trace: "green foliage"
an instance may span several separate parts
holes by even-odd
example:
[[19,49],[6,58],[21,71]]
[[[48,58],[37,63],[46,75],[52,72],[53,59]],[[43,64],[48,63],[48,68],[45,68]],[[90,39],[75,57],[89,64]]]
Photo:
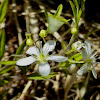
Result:
[[48,14],[48,19],[47,17],[48,21],[48,24],[47,33],[52,33],[58,31],[58,30],[62,25],[70,20],[70,19],[67,20],[63,18],[50,14]]
[[77,20],[77,11],[73,2],[71,0],[69,1],[72,8],[73,14],[74,14],[75,22],[75,27],[77,28],[78,25]]
[[80,61],[82,58],[82,54],[78,53],[74,55],[69,58],[71,60]]
[[7,65],[17,64],[16,63],[16,61],[3,61],[1,62],[0,63],[0,64]]
[[16,66],[14,65],[10,66],[12,65],[8,65],[8,66],[1,70],[0,71],[0,75],[1,75],[9,71]]
[[78,53],[74,55],[69,58],[68,61],[71,63],[84,63],[84,61],[80,61],[82,58],[82,54]]
[[55,76],[56,76],[57,73],[50,73],[49,75],[45,77],[39,74],[33,74],[28,76],[28,79],[37,80],[43,80],[51,78]]
[[54,16],[58,16],[58,18],[61,14],[63,8],[62,4],[60,4],[57,9],[55,14],[54,15]]
[[63,18],[60,17],[63,7],[63,6],[64,5],[60,4],[57,9],[56,13],[54,15],[50,14],[49,15],[45,9],[44,13],[45,11],[45,15],[48,23],[47,33],[52,33],[58,31],[59,28],[65,23],[69,21],[69,19],[67,20]]
[[63,68],[64,69],[68,68],[70,65],[68,61],[64,61],[66,62],[60,62],[58,66],[59,67]]
[[0,6],[0,22],[1,24],[4,20],[4,18],[6,14],[8,4],[8,0],[3,0],[2,4]]
[[53,16],[52,14],[48,14],[48,25],[49,23],[47,31],[49,33],[57,32],[56,31],[65,23],[57,17]]
[[6,40],[5,30],[3,29],[1,29],[0,34],[0,59],[3,57],[5,49],[5,38]]
[[0,80],[0,87],[3,86],[9,82],[9,79],[7,78],[2,79],[4,80]]
[[[82,10],[84,6],[85,2],[85,0],[82,0],[80,3],[80,0],[72,0],[75,2],[72,2],[71,0],[69,1],[74,15],[75,21],[75,27],[78,28],[78,25],[80,17],[82,13]],[[81,8],[80,6],[81,4]]]

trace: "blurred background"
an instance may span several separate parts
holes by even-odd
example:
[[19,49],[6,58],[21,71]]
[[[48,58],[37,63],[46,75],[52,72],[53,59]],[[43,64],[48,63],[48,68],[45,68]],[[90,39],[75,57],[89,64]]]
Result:
[[[61,4],[63,5],[63,10],[61,16],[65,18],[66,19],[71,19],[68,23],[63,25],[58,31],[59,35],[63,38],[62,39],[66,44],[67,45],[71,37],[70,29],[73,27],[73,18],[74,18],[73,14],[72,9],[69,3],[69,0],[9,0],[5,23],[6,37],[6,44],[5,49],[4,58],[8,57],[13,54],[15,54],[16,51],[18,47],[26,37],[25,36],[25,32],[27,31],[34,35],[32,37],[34,41],[36,41],[40,38],[41,42],[43,40],[39,37],[39,33],[41,29],[46,29],[47,27],[47,22],[44,13],[44,9],[47,9],[47,12],[49,12],[53,14],[56,12],[57,7]],[[58,74],[54,77],[50,79],[44,80],[33,80],[29,83],[29,79],[25,78],[25,74],[21,67],[15,66],[17,67],[13,68],[2,76],[0,76],[0,100],[64,100],[64,85],[66,81],[66,77],[67,77],[69,73],[64,73],[64,71],[60,68],[53,69],[54,72],[58,72]],[[79,39],[83,41],[86,37],[88,39],[92,42],[92,46],[93,50],[96,50],[100,55],[100,0],[86,0],[82,15],[80,19],[79,26]],[[77,99],[78,92],[77,92],[80,88],[80,87],[84,86],[86,77],[87,77],[87,74],[81,77],[77,76],[75,80],[74,78],[74,82],[68,93],[68,100],[100,100],[100,64],[96,64],[96,70],[98,74],[98,79],[94,79],[92,75],[91,76],[89,81],[88,82],[85,97],[81,99]],[[46,37],[46,40],[55,39],[57,39],[57,45],[56,47],[55,52],[58,53],[62,51],[61,41],[54,36],[50,34]],[[28,66],[27,69],[27,74],[34,72],[36,69],[32,67]],[[29,87],[24,96],[22,94],[23,89],[24,89],[27,84],[31,84],[29,86]],[[99,55],[97,57],[97,62],[100,62]],[[52,66],[56,66],[57,64],[53,62],[54,63],[51,63]],[[10,61],[14,58],[10,57]],[[24,98],[20,99],[22,95],[23,97]],[[0,0],[0,4],[2,1],[4,0]]]

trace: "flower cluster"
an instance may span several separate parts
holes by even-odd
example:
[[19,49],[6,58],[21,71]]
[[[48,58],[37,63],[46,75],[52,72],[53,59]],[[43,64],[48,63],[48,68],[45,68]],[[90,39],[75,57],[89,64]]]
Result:
[[37,61],[39,64],[39,69],[38,69],[40,74],[44,76],[48,76],[50,72],[51,71],[50,66],[48,63],[48,60],[59,62],[63,62],[67,60],[68,58],[63,56],[53,55],[49,55],[49,52],[53,51],[56,45],[56,42],[52,40],[47,41],[44,45],[43,48],[40,49],[40,50],[36,47],[34,46],[29,48],[26,52],[26,54],[32,55],[31,56],[24,58],[21,59],[16,62],[17,65],[22,66],[26,66],[31,64]]

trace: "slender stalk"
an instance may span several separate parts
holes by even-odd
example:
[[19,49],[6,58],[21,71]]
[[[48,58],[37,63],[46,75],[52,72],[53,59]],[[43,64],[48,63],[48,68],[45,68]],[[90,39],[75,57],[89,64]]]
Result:
[[46,43],[46,41],[44,37],[43,38],[44,43]]
[[66,51],[67,51],[72,43],[75,39],[75,34],[73,34],[68,45],[67,46]]

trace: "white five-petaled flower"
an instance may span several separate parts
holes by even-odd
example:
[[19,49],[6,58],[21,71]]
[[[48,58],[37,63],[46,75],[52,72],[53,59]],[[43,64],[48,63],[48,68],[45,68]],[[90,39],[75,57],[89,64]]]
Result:
[[83,75],[81,74],[88,72],[86,71],[91,70],[94,77],[95,78],[97,79],[97,75],[93,64],[96,62],[95,57],[94,57],[96,53],[92,55],[91,45],[89,41],[87,39],[84,44],[85,44],[85,45],[82,51],[82,56],[84,61],[86,62],[77,72],[78,75]]
[[49,75],[50,71],[51,71],[50,66],[47,61],[49,60],[58,62],[62,62],[67,60],[68,58],[63,56],[51,55],[49,55],[49,52],[53,51],[56,45],[56,42],[52,40],[48,40],[50,41],[47,41],[43,47],[43,48],[40,49],[40,50],[34,46],[29,48],[26,52],[26,54],[32,55],[31,56],[24,58],[21,59],[16,62],[17,65],[22,66],[26,66],[31,64],[37,61],[38,61],[39,65],[39,73],[44,76],[45,76]]

